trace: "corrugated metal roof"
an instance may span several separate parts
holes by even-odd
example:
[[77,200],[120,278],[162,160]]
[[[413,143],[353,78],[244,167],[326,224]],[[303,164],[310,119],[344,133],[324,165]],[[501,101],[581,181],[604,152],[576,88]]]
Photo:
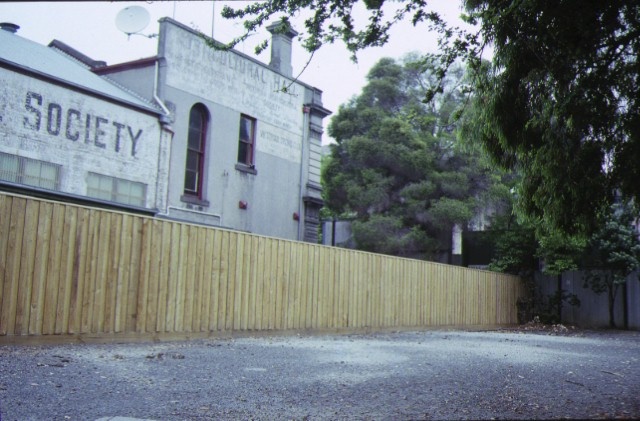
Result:
[[26,39],[14,33],[4,30],[0,30],[0,60],[8,62],[18,67],[35,72],[39,74],[87,91],[140,108],[157,113],[162,113],[158,107],[118,87],[106,79],[95,74],[72,59],[56,50]]

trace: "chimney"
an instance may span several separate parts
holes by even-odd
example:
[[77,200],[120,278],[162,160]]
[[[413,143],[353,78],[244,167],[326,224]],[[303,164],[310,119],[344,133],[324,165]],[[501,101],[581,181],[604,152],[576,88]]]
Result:
[[6,22],[1,22],[0,25],[0,29],[13,33],[16,33],[20,27],[21,26],[12,23]]
[[272,34],[271,47],[271,60],[269,66],[283,75],[288,77],[292,77],[293,71],[291,62],[292,56],[292,39],[298,34],[287,21],[279,21],[265,28]]

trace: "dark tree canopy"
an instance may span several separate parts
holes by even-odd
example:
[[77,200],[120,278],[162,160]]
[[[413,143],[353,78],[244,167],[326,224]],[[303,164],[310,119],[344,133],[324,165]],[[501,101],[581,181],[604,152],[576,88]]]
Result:
[[436,99],[438,106],[423,104],[425,79],[431,74],[419,69],[424,63],[411,61],[409,56],[406,62],[399,63],[392,59],[381,59],[368,73],[368,82],[361,94],[342,106],[329,125],[329,133],[337,141],[323,167],[323,181],[325,205],[336,214],[353,216],[353,232],[358,248],[375,252],[437,260],[448,254],[453,226],[457,224],[463,226],[493,197],[492,190],[500,180],[485,164],[478,150],[458,142],[454,128],[450,123],[450,115],[464,99],[458,86],[463,75],[461,69],[455,69],[444,84],[446,88]]
[[479,78],[475,98],[486,106],[481,117],[483,143],[499,163],[522,172],[523,181],[520,187],[520,204],[526,215],[544,219],[551,224],[572,232],[594,228],[598,211],[609,206],[617,190],[628,196],[640,198],[639,168],[640,148],[640,117],[638,105],[640,89],[638,54],[640,50],[640,7],[636,1],[552,1],[529,0],[516,2],[494,1],[467,1],[480,21],[482,35],[495,46],[493,67],[487,77]]
[[[611,205],[615,192],[640,200],[640,71],[640,8],[637,0],[464,0],[466,22],[476,24],[476,32],[451,27],[430,9],[427,0],[413,0],[398,2],[367,0],[368,21],[363,27],[357,28],[352,17],[356,0],[273,0],[253,4],[242,10],[224,9],[224,17],[243,18],[249,33],[272,17],[293,16],[302,11],[309,12],[311,17],[305,21],[304,46],[313,52],[324,44],[341,40],[354,55],[361,49],[383,44],[388,40],[390,27],[402,19],[410,19],[414,25],[424,25],[426,31],[436,31],[441,37],[434,74],[441,80],[456,61],[461,59],[477,73],[471,87],[473,100],[479,102],[477,137],[499,164],[506,168],[518,170],[523,175],[519,190],[519,208],[523,214],[568,232],[590,232],[597,226],[597,213]],[[480,55],[486,45],[491,45],[494,53],[490,68],[482,70]],[[443,90],[437,79],[425,93],[426,101]]]

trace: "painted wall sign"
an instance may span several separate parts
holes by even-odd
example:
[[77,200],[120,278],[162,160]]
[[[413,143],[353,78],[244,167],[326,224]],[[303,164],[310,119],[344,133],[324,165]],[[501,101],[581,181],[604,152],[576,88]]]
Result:
[[55,102],[49,100],[39,93],[28,90],[25,96],[23,125],[25,129],[29,129],[38,132],[45,132],[52,136],[61,137],[74,142],[80,141],[104,150],[108,148],[116,152],[129,153],[132,157],[136,157],[137,147],[143,133],[143,129],[135,129],[128,125],[117,121],[112,121],[100,115],[93,115],[71,107],[65,107]]
[[[160,183],[166,183],[166,169],[169,144],[156,116],[84,93],[0,67],[0,152],[55,164],[61,167],[59,191],[85,196],[87,175],[91,172],[106,176],[119,178],[154,186]],[[148,188],[147,205],[162,208],[167,193],[159,188]]]
[[207,46],[199,36],[183,29],[167,24],[164,50],[168,65],[166,69],[166,83],[171,86],[204,98],[257,119],[258,127],[256,146],[257,151],[267,153],[292,162],[299,162],[301,158],[301,139],[303,135],[303,107],[305,90],[302,85],[295,83],[264,65],[234,52],[217,50]]
[[261,151],[287,160],[293,162],[299,162],[301,159],[301,138],[293,136],[288,132],[270,126],[262,125],[258,132],[257,149]]
[[233,52],[216,50],[206,45],[202,39],[194,34],[167,24],[167,30],[165,54],[169,64],[167,68],[167,84],[194,94],[251,116],[278,128],[286,130],[297,136],[302,135],[304,88],[265,66]]

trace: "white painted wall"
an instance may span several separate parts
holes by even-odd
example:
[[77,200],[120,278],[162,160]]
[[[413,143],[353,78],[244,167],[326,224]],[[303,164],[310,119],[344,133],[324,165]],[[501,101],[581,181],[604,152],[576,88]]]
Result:
[[[162,130],[156,115],[146,113],[109,101],[4,68],[0,69],[0,151],[62,165],[60,191],[85,196],[88,171],[148,184],[146,207],[151,208],[165,207],[168,150],[170,134]],[[158,185],[166,187],[158,190]]]
[[[169,216],[201,222],[259,234],[291,239],[298,239],[298,224],[305,221],[294,219],[294,213],[299,213],[302,200],[301,180],[304,186],[308,179],[307,165],[303,165],[303,148],[307,146],[303,105],[308,87],[292,82],[267,66],[237,52],[218,51],[208,46],[193,30],[166,18],[161,23],[159,54],[161,58],[160,77],[160,94],[173,110],[175,136],[172,145],[171,171],[169,191]],[[182,201],[189,110],[197,102],[206,106],[211,116],[208,135],[204,181],[205,187],[204,198],[209,206],[196,206]],[[256,134],[255,175],[236,169],[238,145],[239,125],[241,113],[257,119]],[[247,203],[247,209],[239,209],[240,201]]]

